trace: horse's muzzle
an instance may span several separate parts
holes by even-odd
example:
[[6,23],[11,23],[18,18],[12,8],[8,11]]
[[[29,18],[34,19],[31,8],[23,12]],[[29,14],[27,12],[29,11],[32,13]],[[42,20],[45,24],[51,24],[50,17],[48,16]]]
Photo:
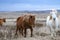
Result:
[[53,20],[55,21],[55,17]]

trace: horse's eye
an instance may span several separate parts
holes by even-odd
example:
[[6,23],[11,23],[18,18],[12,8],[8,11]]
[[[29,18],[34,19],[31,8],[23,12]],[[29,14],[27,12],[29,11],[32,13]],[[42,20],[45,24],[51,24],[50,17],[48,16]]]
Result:
[[29,17],[32,18],[32,16]]

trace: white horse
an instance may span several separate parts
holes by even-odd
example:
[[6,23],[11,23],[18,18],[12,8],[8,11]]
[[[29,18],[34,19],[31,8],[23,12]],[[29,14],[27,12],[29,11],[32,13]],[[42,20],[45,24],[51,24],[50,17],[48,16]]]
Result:
[[59,26],[57,14],[57,11],[54,9],[53,8],[51,13],[50,11],[50,14],[47,18],[46,22],[47,26],[49,26],[51,34],[51,37],[55,37],[56,35],[56,31],[58,30]]

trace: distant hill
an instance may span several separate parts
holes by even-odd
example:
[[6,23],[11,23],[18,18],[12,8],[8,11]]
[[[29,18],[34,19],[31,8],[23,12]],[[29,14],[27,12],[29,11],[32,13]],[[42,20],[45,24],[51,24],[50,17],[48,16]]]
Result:
[[[50,13],[51,10],[46,10],[42,11],[0,11],[0,13],[39,13],[37,14],[42,13]],[[60,12],[60,10],[56,10],[59,12]]]

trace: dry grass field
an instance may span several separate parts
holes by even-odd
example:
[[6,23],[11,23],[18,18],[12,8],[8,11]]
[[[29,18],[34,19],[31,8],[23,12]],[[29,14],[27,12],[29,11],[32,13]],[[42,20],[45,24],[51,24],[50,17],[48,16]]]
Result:
[[[7,18],[7,22],[2,25],[4,26],[0,27],[0,40],[55,40],[51,38],[49,29],[46,25],[44,20],[43,22],[42,19],[46,19],[47,15],[50,15],[48,14],[36,14],[36,18],[40,18],[39,20],[37,19],[36,24],[34,29],[33,27],[33,37],[30,37],[30,30],[28,28],[27,33],[27,37],[25,38],[21,35],[20,35],[18,31],[18,36],[16,38],[15,34],[16,26],[16,22],[11,20],[9,22]],[[9,14],[11,15],[7,14],[1,14],[0,17],[3,18],[3,17],[8,18],[13,18],[11,19],[16,18],[22,14]],[[60,40],[60,36],[58,34],[56,37],[56,40]]]

